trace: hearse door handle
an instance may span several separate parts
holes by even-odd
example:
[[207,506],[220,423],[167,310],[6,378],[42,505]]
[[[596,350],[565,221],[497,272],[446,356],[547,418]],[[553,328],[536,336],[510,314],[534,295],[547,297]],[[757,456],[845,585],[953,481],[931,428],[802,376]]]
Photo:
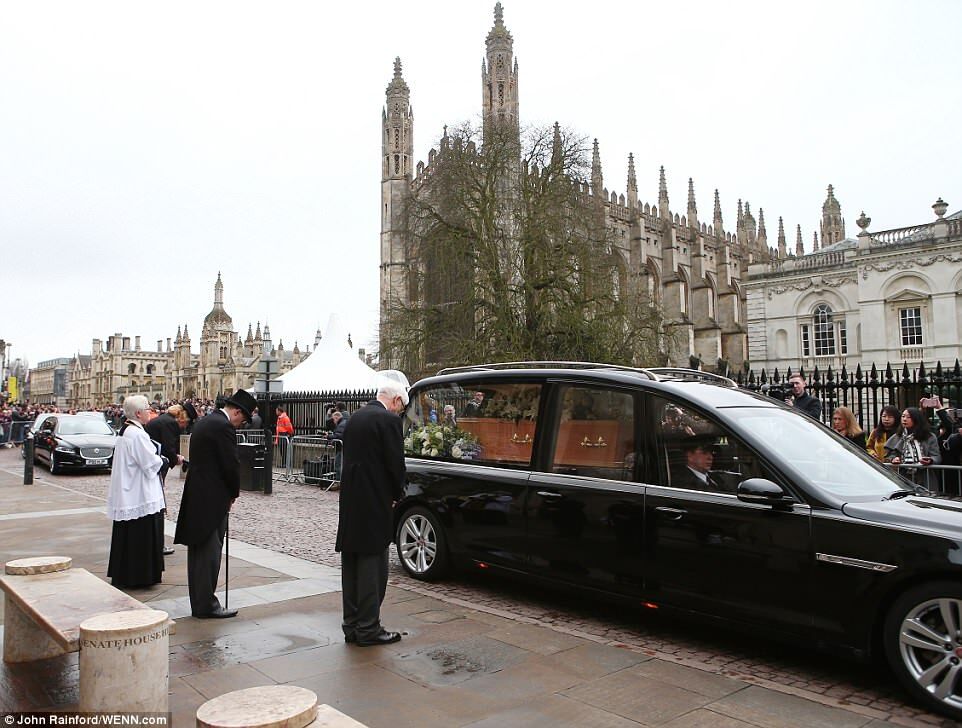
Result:
[[671,520],[679,520],[686,514],[686,510],[667,507],[656,507],[655,510],[658,513],[663,515]]
[[550,499],[560,499],[563,497],[561,493],[546,491],[538,491],[537,494],[543,498]]

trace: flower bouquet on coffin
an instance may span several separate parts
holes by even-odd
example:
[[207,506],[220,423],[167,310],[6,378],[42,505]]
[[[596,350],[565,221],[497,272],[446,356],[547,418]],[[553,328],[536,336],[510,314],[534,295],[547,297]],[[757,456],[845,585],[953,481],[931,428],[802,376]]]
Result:
[[460,460],[473,460],[479,458],[481,453],[481,448],[480,444],[475,436],[452,425],[444,425],[434,423],[430,423],[414,428],[403,441],[406,454],[416,457],[439,457]]

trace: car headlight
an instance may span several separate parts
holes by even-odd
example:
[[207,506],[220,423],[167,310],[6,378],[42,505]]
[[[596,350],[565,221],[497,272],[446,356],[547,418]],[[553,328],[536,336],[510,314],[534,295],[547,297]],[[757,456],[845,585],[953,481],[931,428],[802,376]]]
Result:
[[72,446],[66,445],[59,445],[54,449],[58,452],[74,454],[76,449]]

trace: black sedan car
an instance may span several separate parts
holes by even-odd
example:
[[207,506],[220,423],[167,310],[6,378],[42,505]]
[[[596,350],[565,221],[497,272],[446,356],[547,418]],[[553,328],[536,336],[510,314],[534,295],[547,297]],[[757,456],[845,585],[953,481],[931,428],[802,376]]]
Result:
[[54,414],[45,418],[36,432],[34,442],[34,454],[35,462],[45,462],[53,475],[68,470],[95,469],[111,469],[116,434],[103,418],[81,415]]
[[555,364],[470,367],[441,374],[415,384],[405,418],[407,489],[396,507],[396,546],[403,568],[415,579],[437,579],[456,566],[504,573],[668,611],[698,615],[863,658],[882,655],[908,691],[932,709],[962,720],[962,501],[919,491],[822,425],[771,399],[742,390],[725,381],[693,381],[664,372],[592,365]]

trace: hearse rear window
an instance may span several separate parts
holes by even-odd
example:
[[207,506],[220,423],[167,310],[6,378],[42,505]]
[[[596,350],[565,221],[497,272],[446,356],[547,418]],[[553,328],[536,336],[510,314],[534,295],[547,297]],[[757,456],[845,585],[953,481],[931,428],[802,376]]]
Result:
[[531,460],[542,385],[531,383],[487,382],[481,383],[456,383],[420,390],[412,400],[405,415],[405,453],[413,457],[514,467],[528,467]]

